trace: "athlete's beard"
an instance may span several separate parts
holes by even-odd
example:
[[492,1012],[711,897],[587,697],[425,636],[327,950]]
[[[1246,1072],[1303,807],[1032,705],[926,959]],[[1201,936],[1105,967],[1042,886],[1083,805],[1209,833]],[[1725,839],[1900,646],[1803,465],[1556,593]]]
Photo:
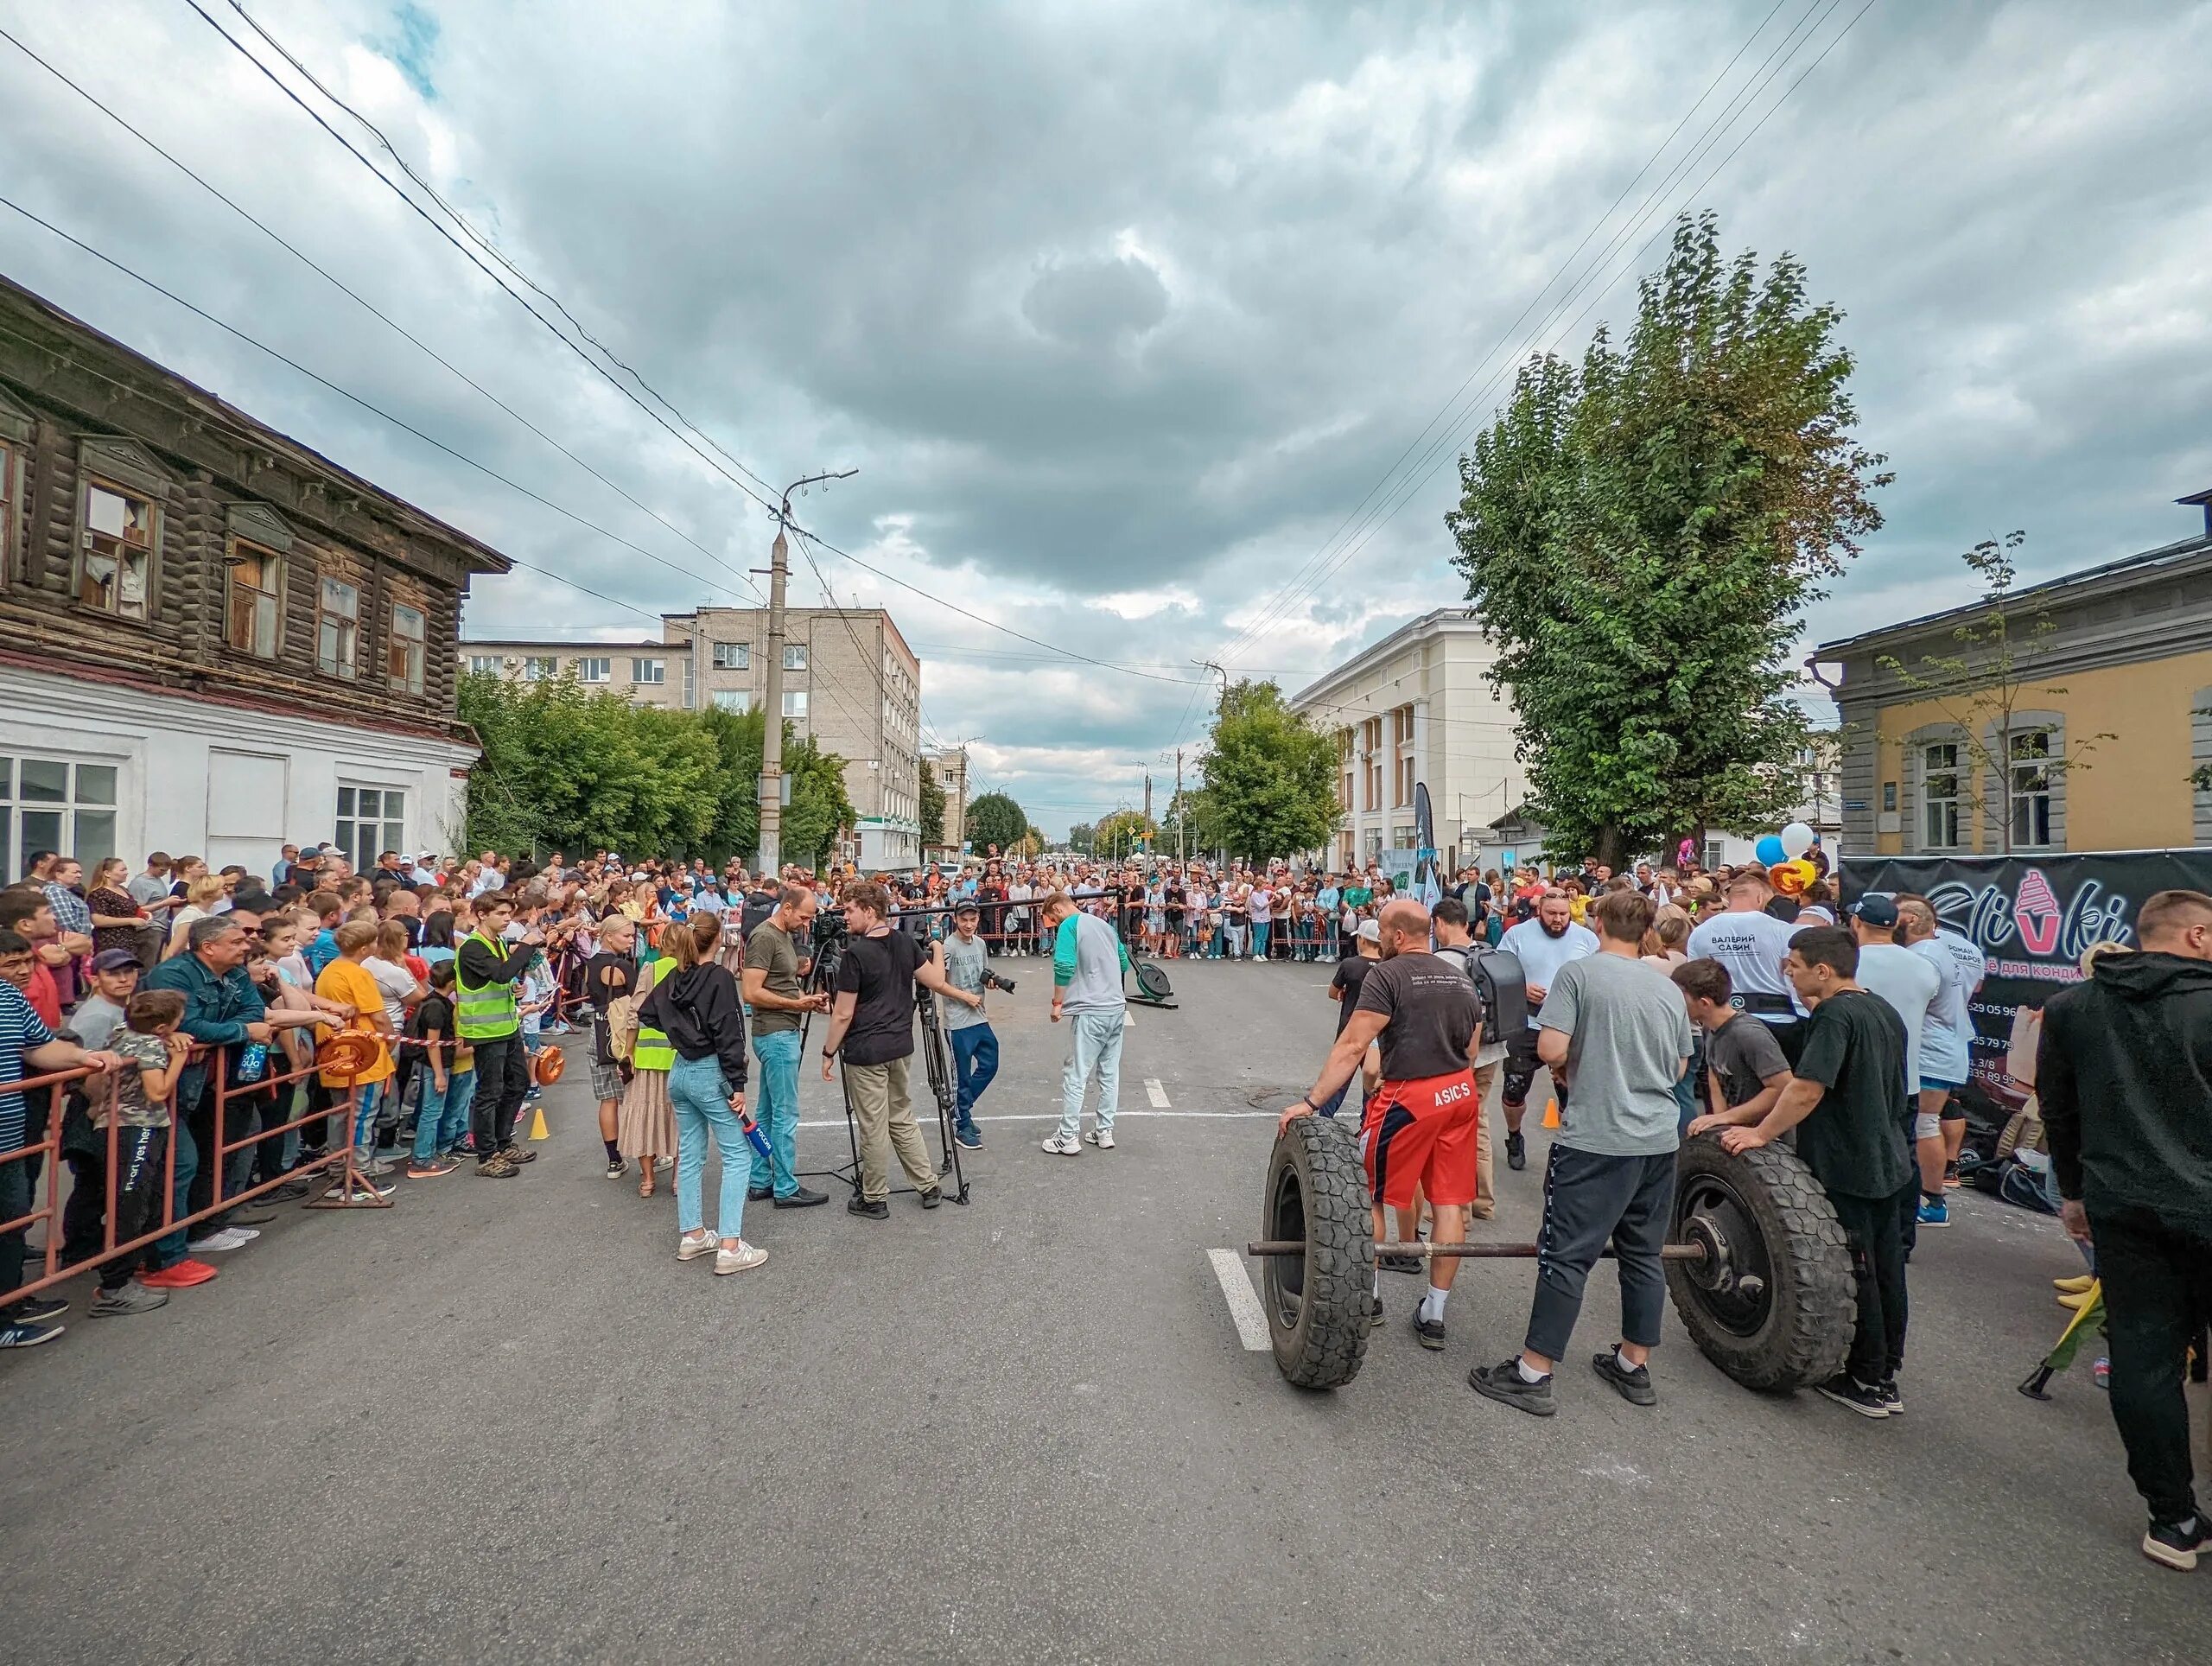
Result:
[[1572,925],[1573,922],[1571,918],[1556,929],[1553,927],[1539,915],[1537,923],[1548,937],[1556,939],[1562,938]]

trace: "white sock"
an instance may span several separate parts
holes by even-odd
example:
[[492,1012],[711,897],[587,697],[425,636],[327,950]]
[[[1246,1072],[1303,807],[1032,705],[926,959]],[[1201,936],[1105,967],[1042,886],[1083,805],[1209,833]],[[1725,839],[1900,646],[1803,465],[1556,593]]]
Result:
[[1428,1288],[1421,1306],[1421,1317],[1425,1319],[1441,1322],[1448,1294],[1448,1289],[1431,1284]]
[[1620,1345],[1617,1344],[1614,1358],[1617,1368],[1624,1373],[1631,1373],[1639,1368],[1626,1358]]
[[1541,1373],[1533,1370],[1528,1364],[1524,1357],[1516,1356],[1515,1363],[1519,1377],[1523,1383],[1534,1384],[1548,1380],[1550,1373],[1545,1372]]

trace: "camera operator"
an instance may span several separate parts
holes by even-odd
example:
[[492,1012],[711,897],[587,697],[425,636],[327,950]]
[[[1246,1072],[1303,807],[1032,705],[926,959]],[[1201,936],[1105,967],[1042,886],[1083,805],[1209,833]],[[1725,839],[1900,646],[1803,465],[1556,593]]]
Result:
[[955,1138],[964,1149],[982,1150],[981,1134],[973,1119],[973,1107],[995,1077],[999,1061],[999,1042],[982,1008],[984,991],[995,987],[1011,994],[1015,985],[989,970],[987,942],[980,932],[979,903],[971,899],[956,906],[953,933],[936,949],[934,963],[954,989],[975,995],[974,1006],[949,1009],[944,1021],[953,1057],[957,1098]]
[[893,1150],[925,1209],[938,1207],[943,1198],[912,1111],[908,1084],[919,984],[972,1008],[981,1008],[982,995],[954,988],[928,958],[924,944],[910,933],[893,932],[889,923],[891,901],[884,885],[870,880],[849,886],[844,901],[850,938],[838,969],[836,995],[823,1052],[823,1079],[831,1080],[834,1060],[843,1052],[845,1093],[857,1125],[861,1188],[848,1205],[849,1213],[880,1219],[888,1218],[888,1156]]
[[795,1168],[802,1021],[806,1014],[829,1010],[828,995],[805,993],[804,981],[812,966],[811,935],[817,904],[810,888],[788,883],[781,888],[775,908],[755,925],[745,940],[742,977],[743,998],[751,1013],[753,1050],[760,1065],[760,1082],[756,1101],[757,1120],[769,1147],[771,1178],[757,1174],[748,1198],[754,1202],[772,1199],[776,1208],[800,1208],[825,1203],[826,1194],[800,1186]]

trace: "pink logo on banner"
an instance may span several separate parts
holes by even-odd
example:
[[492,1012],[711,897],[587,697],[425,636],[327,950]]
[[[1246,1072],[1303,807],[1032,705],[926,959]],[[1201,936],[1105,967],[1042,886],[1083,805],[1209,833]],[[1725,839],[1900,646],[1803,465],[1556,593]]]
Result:
[[2031,868],[2018,886],[2013,910],[2015,921],[2024,944],[2031,953],[2040,957],[2050,954],[2056,945],[2062,923],[2062,911],[2041,869]]

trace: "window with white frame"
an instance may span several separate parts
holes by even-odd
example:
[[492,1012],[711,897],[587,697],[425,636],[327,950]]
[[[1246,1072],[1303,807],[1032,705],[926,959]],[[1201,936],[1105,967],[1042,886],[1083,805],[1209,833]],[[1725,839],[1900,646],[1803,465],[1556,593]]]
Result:
[[2036,728],[2011,734],[2007,746],[2008,799],[2012,848],[2048,846],[2051,842],[2053,784],[2053,736],[2050,729]]
[[357,873],[369,873],[374,868],[378,855],[384,851],[405,849],[405,792],[404,789],[340,785],[337,794],[336,841]]
[[696,669],[694,654],[687,653],[682,660],[683,672],[683,685],[682,703],[684,709],[693,709],[696,705]]
[[426,614],[421,607],[395,602],[391,609],[387,659],[389,682],[395,690],[419,696],[424,691],[426,659]]
[[712,644],[712,667],[717,670],[749,670],[749,644],[744,642],[716,641]]
[[0,754],[0,873],[19,874],[30,851],[50,849],[74,856],[88,868],[116,852],[118,766],[55,757]]
[[713,705],[719,709],[741,714],[752,709],[752,696],[748,690],[714,690],[712,694]]
[[660,658],[632,658],[631,661],[631,677],[633,684],[662,684],[665,683],[665,662]]
[[319,586],[316,669],[326,675],[351,678],[356,675],[359,650],[359,587],[336,577],[324,575]]
[[1923,843],[1928,849],[1953,849],[1960,844],[1961,773],[1958,744],[1948,741],[1928,744],[1921,748],[1921,772]]
[[783,650],[783,669],[786,671],[803,671],[808,669],[808,646],[803,644],[786,644]]
[[612,657],[582,657],[576,662],[579,680],[586,684],[602,684],[611,681]]
[[555,679],[558,675],[558,658],[552,656],[527,656],[524,662],[524,680],[532,682]]
[[782,696],[783,715],[787,718],[804,719],[807,715],[809,699],[807,690],[785,690]]
[[274,658],[279,649],[283,607],[283,561],[277,554],[239,540],[226,560],[226,645],[235,652]]
[[158,510],[149,500],[93,480],[84,487],[83,528],[79,555],[77,595],[80,604],[123,618],[143,621],[150,616],[154,555],[158,532]]
[[470,655],[469,659],[469,670],[474,674],[498,674],[502,668],[502,660],[499,655]]

